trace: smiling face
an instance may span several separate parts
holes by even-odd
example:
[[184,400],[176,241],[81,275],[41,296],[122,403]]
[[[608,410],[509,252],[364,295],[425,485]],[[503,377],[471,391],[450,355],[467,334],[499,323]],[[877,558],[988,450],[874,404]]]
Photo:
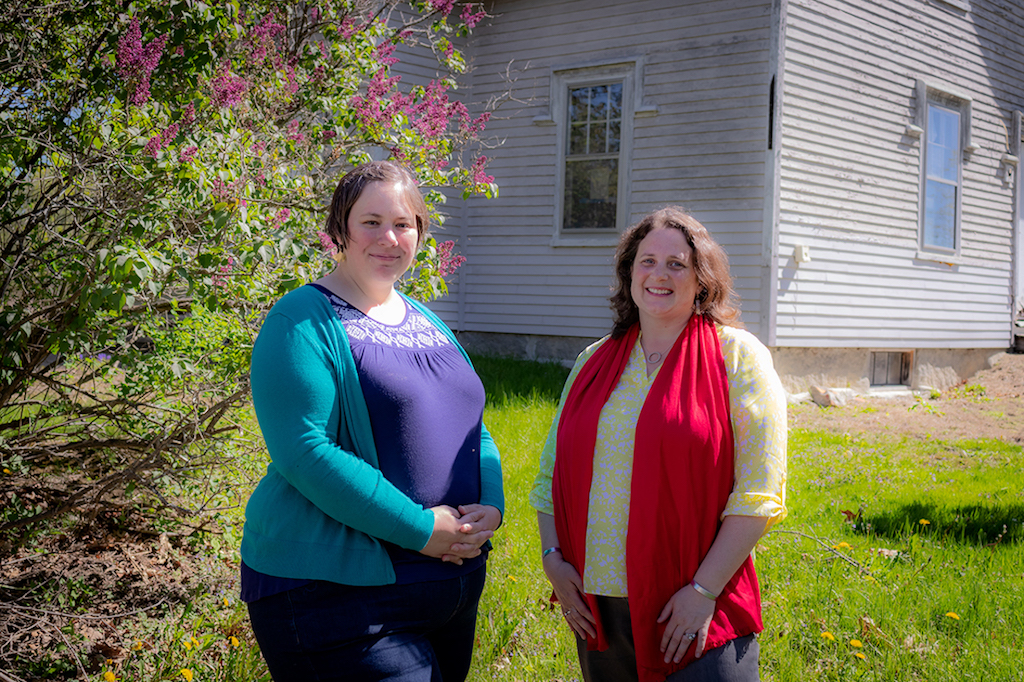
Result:
[[693,266],[693,250],[680,230],[669,227],[657,227],[647,234],[638,245],[637,254],[632,264],[630,294],[639,311],[641,329],[652,325],[667,326],[685,326],[694,310],[694,303],[700,287]]
[[370,182],[352,205],[347,222],[348,239],[344,249],[345,259],[338,267],[361,290],[378,298],[381,293],[389,293],[395,283],[410,267],[417,251],[419,240],[415,211],[407,199],[406,187],[400,182]]

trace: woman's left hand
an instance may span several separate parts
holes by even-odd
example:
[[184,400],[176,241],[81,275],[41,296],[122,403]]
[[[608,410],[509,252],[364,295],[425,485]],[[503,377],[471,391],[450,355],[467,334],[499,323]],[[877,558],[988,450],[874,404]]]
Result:
[[500,526],[502,518],[500,511],[495,507],[487,505],[471,504],[459,506],[458,510],[461,515],[461,520],[460,532],[464,534],[464,541],[452,544],[450,548],[451,554],[442,555],[442,561],[453,561],[457,558],[467,558],[467,554],[477,555],[477,551],[487,540],[493,536],[493,532]]
[[691,644],[695,644],[697,658],[703,654],[709,626],[715,610],[715,603],[697,592],[690,584],[675,593],[664,606],[657,620],[658,623],[668,622],[659,647],[667,664],[670,660],[676,663],[680,662]]

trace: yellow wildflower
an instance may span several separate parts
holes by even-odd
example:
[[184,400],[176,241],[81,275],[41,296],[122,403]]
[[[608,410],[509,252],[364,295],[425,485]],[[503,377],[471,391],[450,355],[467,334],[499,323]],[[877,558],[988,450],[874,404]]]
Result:
[[850,641],[850,645],[856,648],[862,648],[863,646],[862,642],[859,640],[855,639],[851,639]]
[[133,647],[135,649],[134,650],[138,651],[142,649],[144,645],[142,641],[138,640]]
[[11,474],[11,470],[7,468],[4,468],[3,470],[4,474]]
[[200,642],[193,636],[190,638],[192,643],[193,644],[197,647],[198,647],[200,646]]
[[858,658],[862,660],[863,660],[866,658],[864,654],[860,652],[855,652],[854,655]]
[[108,670],[103,675],[103,680],[106,682],[116,682],[116,677],[112,671]]
[[832,633],[828,631],[825,631],[821,633],[821,637],[829,641],[835,641],[835,637]]
[[237,647],[241,646],[239,641],[235,636],[231,636],[229,642],[230,640],[230,645],[233,647]]
[[230,605],[230,603],[227,597],[224,597],[223,599],[223,603],[225,607],[231,606]]
[[833,546],[833,549],[851,549],[851,545],[849,543],[845,542],[841,542]]
[[182,644],[187,649],[185,650],[191,651],[192,647],[192,642],[189,640],[183,640]]
[[188,668],[180,669],[180,673],[184,679],[188,682],[192,682],[194,676],[192,671]]
[[920,525],[925,526],[930,525],[930,521],[926,519],[920,519],[919,522]]
[[946,613],[945,616],[954,620],[960,620],[960,616],[956,613],[951,611]]

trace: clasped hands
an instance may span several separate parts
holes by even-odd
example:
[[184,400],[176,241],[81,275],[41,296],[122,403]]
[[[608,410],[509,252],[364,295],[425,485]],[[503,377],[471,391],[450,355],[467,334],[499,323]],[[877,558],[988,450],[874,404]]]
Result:
[[426,546],[419,551],[423,554],[461,565],[463,560],[477,557],[481,552],[481,546],[494,535],[501,522],[501,513],[497,508],[489,505],[471,504],[461,505],[456,509],[444,504],[430,508],[434,515],[434,525],[432,534]]

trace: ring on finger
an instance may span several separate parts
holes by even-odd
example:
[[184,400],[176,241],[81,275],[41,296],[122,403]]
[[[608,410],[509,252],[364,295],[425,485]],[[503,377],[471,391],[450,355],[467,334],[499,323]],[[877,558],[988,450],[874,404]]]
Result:
[[697,633],[685,633],[683,636],[684,638],[689,640],[693,640],[697,637]]

